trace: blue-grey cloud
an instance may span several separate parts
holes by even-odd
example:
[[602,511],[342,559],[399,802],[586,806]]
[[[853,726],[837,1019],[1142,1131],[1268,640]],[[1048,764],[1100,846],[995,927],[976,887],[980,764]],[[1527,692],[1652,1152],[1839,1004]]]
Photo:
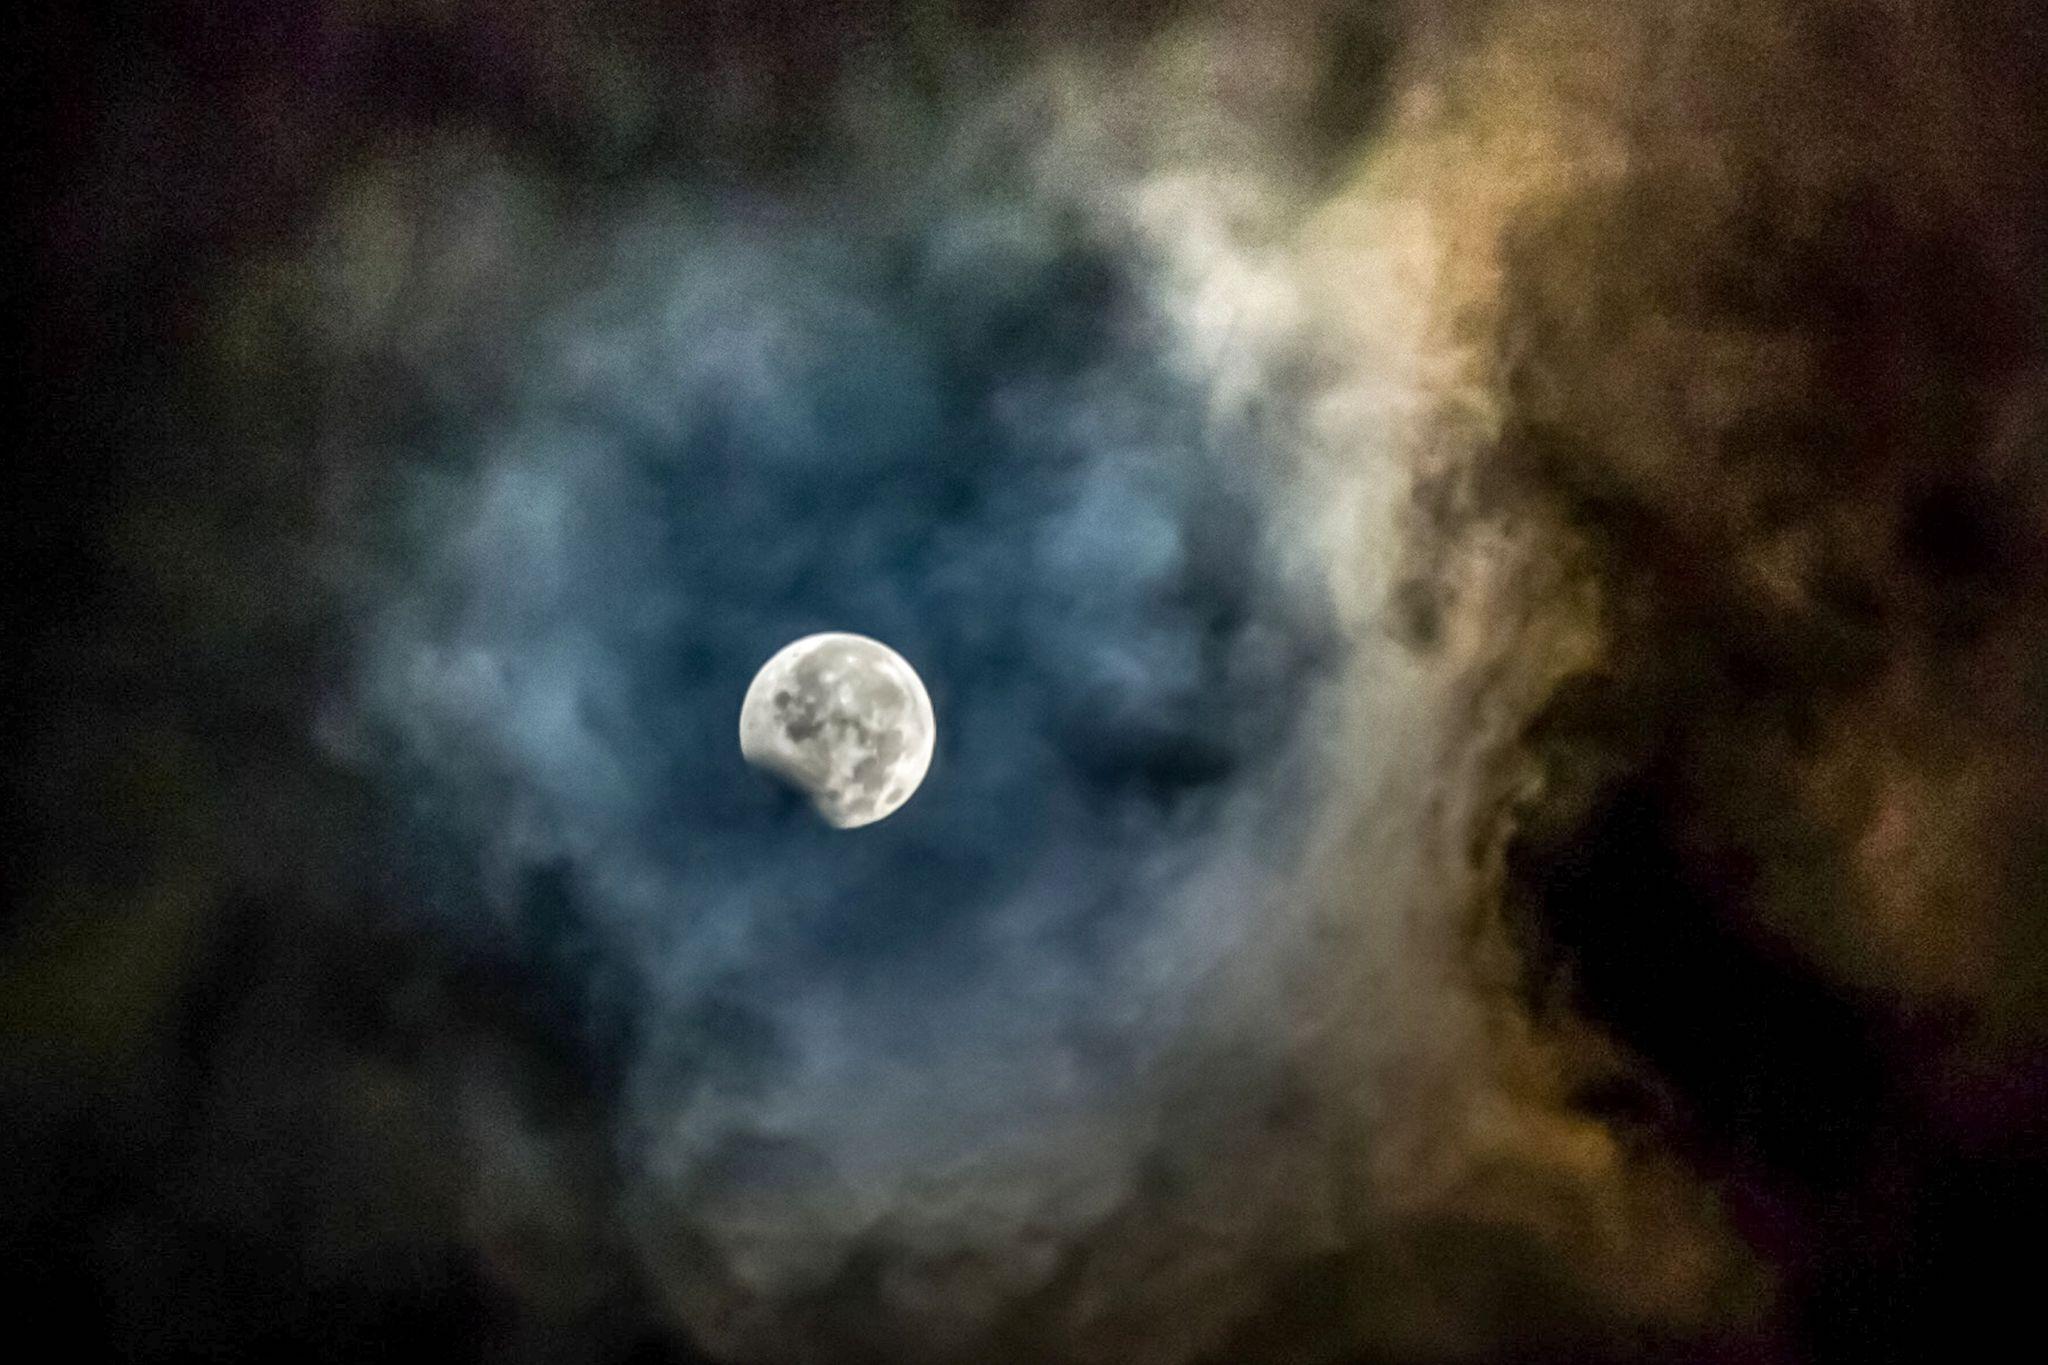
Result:
[[[490,165],[441,155],[392,174],[389,232],[407,243],[382,322],[348,363],[401,373],[331,435],[361,445],[409,534],[362,597],[358,664],[325,720],[334,747],[400,793],[411,836],[454,847],[473,875],[426,889],[447,932],[547,961],[618,1087],[629,1215],[645,1241],[700,1237],[738,1288],[780,1303],[830,1283],[864,1241],[881,1240],[912,1263],[982,1256],[1013,1297],[1043,1284],[1057,1262],[1014,1250],[1035,1236],[1068,1240],[1130,1198],[1160,1109],[1153,1074],[1193,991],[1265,930],[1257,861],[1281,868],[1309,796],[1297,763],[1313,692],[1329,683],[1344,650],[1327,597],[1287,577],[1260,445],[1274,414],[1218,415],[1210,378],[1166,351],[1152,264],[1053,196],[956,192],[936,206],[882,204],[856,174],[792,206],[764,193],[737,216],[664,191],[568,216],[520,206],[541,193]],[[845,835],[740,762],[737,705],[754,668],[787,640],[820,629],[856,629],[899,648],[928,680],[940,721],[938,762],[915,801],[879,827]],[[410,301],[510,319],[444,339]],[[376,262],[335,265],[339,308]],[[487,236],[509,269],[480,273],[472,238]]]

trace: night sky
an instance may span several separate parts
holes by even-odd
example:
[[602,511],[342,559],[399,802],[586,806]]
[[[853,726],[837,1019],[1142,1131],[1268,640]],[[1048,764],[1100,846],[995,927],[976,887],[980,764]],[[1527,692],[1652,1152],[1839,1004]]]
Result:
[[[5,919],[0,921],[0,1251],[15,1323],[73,1360],[822,1365],[1780,1365],[1983,1358],[1974,1335],[2036,1318],[2048,1164],[2048,19],[2030,0],[1298,0],[837,4],[821,0],[193,0],[21,7],[6,32],[9,309],[23,394],[6,488]],[[878,825],[838,831],[739,754],[738,705],[757,667],[791,639],[834,629],[882,639],[918,668],[938,715],[937,757],[916,797]]]

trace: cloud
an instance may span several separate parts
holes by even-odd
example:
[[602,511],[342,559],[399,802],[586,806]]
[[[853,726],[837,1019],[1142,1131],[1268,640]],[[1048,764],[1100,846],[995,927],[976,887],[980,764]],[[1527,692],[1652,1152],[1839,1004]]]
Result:
[[[1739,1237],[1813,1147],[1793,1130],[1855,1109],[1880,1051],[1830,985],[1956,1012],[1960,1038],[1908,1047],[1928,1114],[1988,1142],[2032,1043],[2018,887],[2030,872],[2028,718],[2039,352],[2015,298],[2035,241],[1999,199],[2029,133],[1960,93],[1975,39],[1947,28],[1924,67],[1868,21],[1844,28],[1933,126],[1980,129],[2001,156],[1939,157],[1832,72],[1830,7],[1558,4],[1438,7],[1243,6],[1059,33],[1073,13],[825,36],[796,52],[746,23],[506,26],[496,6],[368,27],[475,78],[460,107],[393,112],[322,170],[304,223],[222,251],[178,408],[191,445],[137,516],[136,578],[185,608],[171,635],[216,642],[194,677],[247,679],[274,755],[230,781],[225,701],[198,706],[181,779],[220,856],[180,875],[261,928],[194,965],[295,1010],[268,1052],[263,1008],[219,1009],[182,1097],[217,1116],[161,1161],[181,1199],[224,1206],[244,1246],[320,1241],[336,1284],[368,1253],[337,1231],[356,1204],[389,1212],[388,1243],[430,1250],[514,1354],[625,1354],[646,1334],[737,1360],[1682,1358],[1715,1333],[1768,1356],[1771,1278]],[[875,634],[921,669],[940,713],[939,761],[915,801],[857,838],[826,830],[738,760],[736,710],[753,668],[793,637],[832,627]],[[278,1131],[332,1134],[292,1179],[315,1192],[305,1225],[235,1182],[274,1115]],[[138,1213],[108,1264],[176,1283],[142,1248],[179,1213]],[[222,485],[248,491],[262,533],[194,512]],[[1791,1059],[1744,1073],[1706,1055],[1727,1049]],[[1758,942],[1801,964],[1770,976]]]
[[[1567,1301],[1571,1333],[1615,1315],[1689,1319],[1739,1265],[1701,1194],[1566,1105],[1565,1061],[1466,960],[1505,729],[1555,673],[1539,648],[1516,693],[1495,676],[1508,644],[1478,633],[1516,601],[1522,541],[1451,542],[1410,517],[1417,484],[1481,459],[1493,407],[1479,339],[1460,339],[1494,282],[1468,263],[1539,190],[1488,141],[1501,128],[1533,141],[1553,193],[1607,164],[1587,134],[1551,127],[1547,87],[1463,122],[1430,112],[1443,71],[1408,75],[1409,113],[1333,189],[1296,149],[1314,47],[1261,17],[1170,30],[1113,63],[1057,49],[959,103],[921,104],[872,73],[859,89],[938,169],[824,161],[803,194],[659,186],[580,205],[429,144],[380,168],[370,240],[413,243],[405,293],[467,312],[485,238],[507,333],[458,328],[451,351],[421,350],[407,321],[368,353],[427,371],[404,388],[427,399],[401,430],[449,430],[449,443],[375,452],[424,520],[366,600],[361,669],[329,729],[475,851],[482,873],[444,928],[544,953],[557,921],[530,910],[536,875],[589,944],[618,1026],[615,1209],[662,1300],[714,1352],[761,1359],[850,1351],[867,1333],[907,1359],[1009,1334],[1035,1352],[1184,1361],[1217,1348],[1302,1266],[1332,1258],[1372,1303],[1347,1331],[1406,1347],[1480,1352],[1529,1324],[1446,1321],[1441,1312],[1507,1275]],[[865,630],[901,648],[930,679],[941,713],[941,762],[915,804],[861,844],[823,835],[737,765],[730,715],[753,667],[787,639],[823,627]],[[1388,597],[1417,553],[1439,592],[1468,577],[1425,649],[1396,638]],[[1272,66],[1251,110],[1233,104],[1246,43]],[[436,395],[488,394],[484,420],[436,421]],[[1481,55],[1530,76],[1513,34]]]
[[[889,206],[853,167],[811,192],[833,208],[757,199],[745,230],[660,188],[576,217],[521,210],[550,196],[428,145],[351,194],[398,216],[357,230],[412,252],[400,295],[524,320],[508,334],[401,315],[336,362],[399,367],[413,411],[376,391],[329,436],[374,462],[414,531],[396,561],[356,577],[365,625],[356,674],[323,723],[337,751],[415,795],[424,828],[474,850],[476,876],[436,891],[445,933],[545,957],[564,920],[586,941],[626,1036],[616,1057],[617,1217],[684,1325],[718,1350],[766,1357],[820,1348],[802,1304],[874,1262],[873,1311],[894,1316],[908,1354],[970,1339],[1052,1283],[1075,1244],[1130,1200],[1164,1114],[1156,1074],[1195,1000],[1259,955],[1308,758],[1298,742],[1340,653],[1321,584],[1278,563],[1258,433],[1215,372],[1255,365],[1271,321],[1242,318],[1236,353],[1161,353],[1232,320],[1151,296],[1154,268],[1127,239],[1129,214],[1077,151],[1049,148],[1047,163],[1083,169],[1080,186],[915,184]],[[751,670],[785,640],[819,628],[854,628],[890,641],[921,667],[941,711],[941,761],[915,804],[859,842],[832,836],[739,764],[731,731]],[[343,239],[323,292],[354,314],[350,267],[377,249]],[[488,271],[464,243],[490,240]]]

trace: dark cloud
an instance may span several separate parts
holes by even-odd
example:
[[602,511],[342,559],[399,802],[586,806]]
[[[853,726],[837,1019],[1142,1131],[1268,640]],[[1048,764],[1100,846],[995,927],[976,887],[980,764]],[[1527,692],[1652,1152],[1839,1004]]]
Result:
[[[27,226],[41,393],[13,554],[34,565],[8,799],[22,838],[4,958],[7,1240],[32,1291],[78,1308],[85,1352],[155,1360],[431,1350],[489,1360],[1865,1360],[1903,1351],[1921,1297],[1983,1265],[1960,1245],[2039,1168],[2036,632],[2041,606],[2040,112],[2023,79],[2027,15],[1801,5],[831,7],[476,4],[77,22],[56,32],[25,136],[49,178]],[[918,666],[939,711],[939,758],[915,800],[868,831],[833,832],[738,758],[738,699],[770,652],[820,628],[874,634]]]
[[1913,5],[1882,17],[1819,6],[1786,10],[1769,65],[1665,90],[1643,79],[1633,168],[1610,188],[1523,217],[1512,238],[1506,312],[1514,411],[1501,458],[1559,518],[1600,601],[1599,658],[1550,699],[1530,732],[1548,777],[1510,851],[1510,899],[1548,979],[1626,1038],[1678,1088],[1685,1132],[1762,1239],[1796,1248],[1790,1291],[1814,1353],[1850,1360],[1918,1355],[1927,1314],[1950,1295],[1993,1311],[2001,1276],[1970,1244],[2001,1202],[2021,1210],[2040,1148],[2038,839],[2013,812],[2042,781],[2032,658],[2042,604],[2042,358],[2040,190],[2023,176],[2043,131],[2020,71],[2041,37],[2010,13],[1967,26]]

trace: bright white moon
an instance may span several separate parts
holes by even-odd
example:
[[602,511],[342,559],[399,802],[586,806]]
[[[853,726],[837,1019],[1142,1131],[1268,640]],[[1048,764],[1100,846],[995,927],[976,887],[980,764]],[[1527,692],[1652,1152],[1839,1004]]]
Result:
[[923,781],[933,756],[935,731],[933,708],[921,679],[899,654],[871,638],[849,633],[823,633],[802,638],[782,648],[761,667],[745,695],[739,725],[741,751],[749,763],[775,774],[805,792],[819,815],[837,828],[852,828],[876,822],[899,808]]

